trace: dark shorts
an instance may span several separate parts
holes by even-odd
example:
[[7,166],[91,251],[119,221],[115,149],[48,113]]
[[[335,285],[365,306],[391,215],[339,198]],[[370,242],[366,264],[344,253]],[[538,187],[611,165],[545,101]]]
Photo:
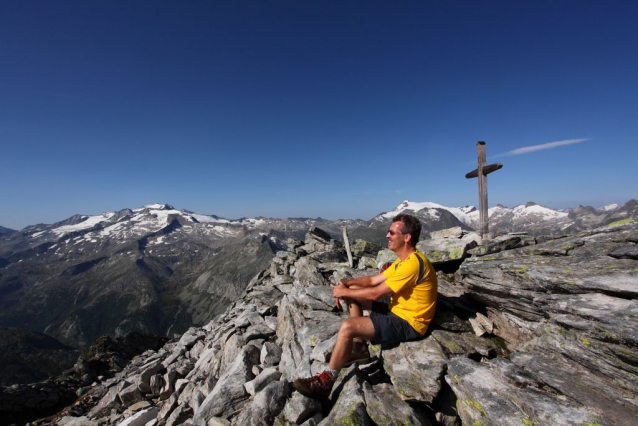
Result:
[[385,347],[398,345],[399,343],[424,338],[408,322],[391,312],[386,303],[377,302],[373,302],[370,317],[374,327],[374,339],[371,343]]

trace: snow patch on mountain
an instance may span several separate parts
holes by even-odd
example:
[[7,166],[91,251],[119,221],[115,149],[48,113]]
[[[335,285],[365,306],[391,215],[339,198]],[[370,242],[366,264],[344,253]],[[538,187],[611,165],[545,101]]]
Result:
[[416,212],[426,209],[431,209],[427,213],[434,219],[439,218],[439,214],[435,209],[440,209],[449,211],[460,220],[469,225],[471,212],[476,208],[469,206],[467,206],[460,208],[449,207],[431,202],[412,202],[408,200],[405,200],[392,211],[379,215],[378,218],[383,219],[391,219],[397,215],[409,210]]
[[620,208],[620,207],[618,204],[614,203],[615,204],[610,204],[602,207],[598,209],[606,212],[614,211]]
[[190,212],[190,216],[197,220],[198,222],[203,223],[221,223],[228,224],[232,222],[226,219],[216,218],[206,215],[191,213]]
[[561,212],[536,204],[529,203],[526,205],[520,205],[513,208],[512,210],[515,219],[530,216],[530,215],[539,216],[544,220],[550,220],[563,218],[568,216],[568,213]]
[[[72,225],[65,225],[49,230],[55,233],[59,236],[69,233],[89,229],[100,223],[107,221],[116,214],[115,213],[110,212],[99,215],[91,216],[82,216],[83,221],[79,223]],[[32,238],[36,238],[48,231],[43,231],[32,234]]]

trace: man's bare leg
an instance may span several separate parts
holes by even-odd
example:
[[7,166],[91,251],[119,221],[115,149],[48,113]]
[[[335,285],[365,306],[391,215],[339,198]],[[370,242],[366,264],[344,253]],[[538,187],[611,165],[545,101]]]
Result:
[[357,300],[349,298],[345,300],[348,306],[348,310],[349,319],[345,321],[341,325],[335,346],[332,353],[330,361],[329,368],[334,371],[339,371],[349,359],[353,348],[353,343],[363,344],[363,340],[372,340],[374,337],[374,327],[372,321],[367,317],[363,317],[363,309],[370,310],[372,302],[365,300]]
[[332,353],[329,366],[330,370],[339,371],[349,359],[352,351],[353,341],[354,338],[360,338],[370,340],[374,339],[374,327],[372,321],[367,317],[354,317],[347,320],[342,323],[337,339],[337,341]]
[[365,301],[347,300],[346,301],[349,307],[349,318],[342,324],[337,337],[337,341],[331,357],[329,366],[327,370],[312,377],[295,379],[292,386],[307,397],[324,399],[329,397],[330,393],[340,369],[348,362],[352,355],[353,339],[374,339],[374,327],[371,320],[367,317],[363,317],[363,309],[370,309],[372,303]]

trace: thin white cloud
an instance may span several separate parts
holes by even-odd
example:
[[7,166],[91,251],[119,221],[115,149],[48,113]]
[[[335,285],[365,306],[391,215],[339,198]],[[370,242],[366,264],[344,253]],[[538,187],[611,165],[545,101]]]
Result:
[[526,154],[537,151],[551,149],[562,146],[580,143],[590,140],[592,138],[586,138],[582,139],[571,139],[552,142],[542,144],[519,148],[505,153],[495,155],[494,157],[503,157]]

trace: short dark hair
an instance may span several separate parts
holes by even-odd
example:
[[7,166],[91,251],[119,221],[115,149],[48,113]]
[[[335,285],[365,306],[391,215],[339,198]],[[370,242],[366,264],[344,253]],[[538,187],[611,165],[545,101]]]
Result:
[[422,226],[418,218],[411,215],[405,214],[399,214],[392,219],[392,222],[401,222],[402,224],[401,231],[403,234],[407,234],[411,235],[410,245],[413,247],[416,247],[420,237]]

